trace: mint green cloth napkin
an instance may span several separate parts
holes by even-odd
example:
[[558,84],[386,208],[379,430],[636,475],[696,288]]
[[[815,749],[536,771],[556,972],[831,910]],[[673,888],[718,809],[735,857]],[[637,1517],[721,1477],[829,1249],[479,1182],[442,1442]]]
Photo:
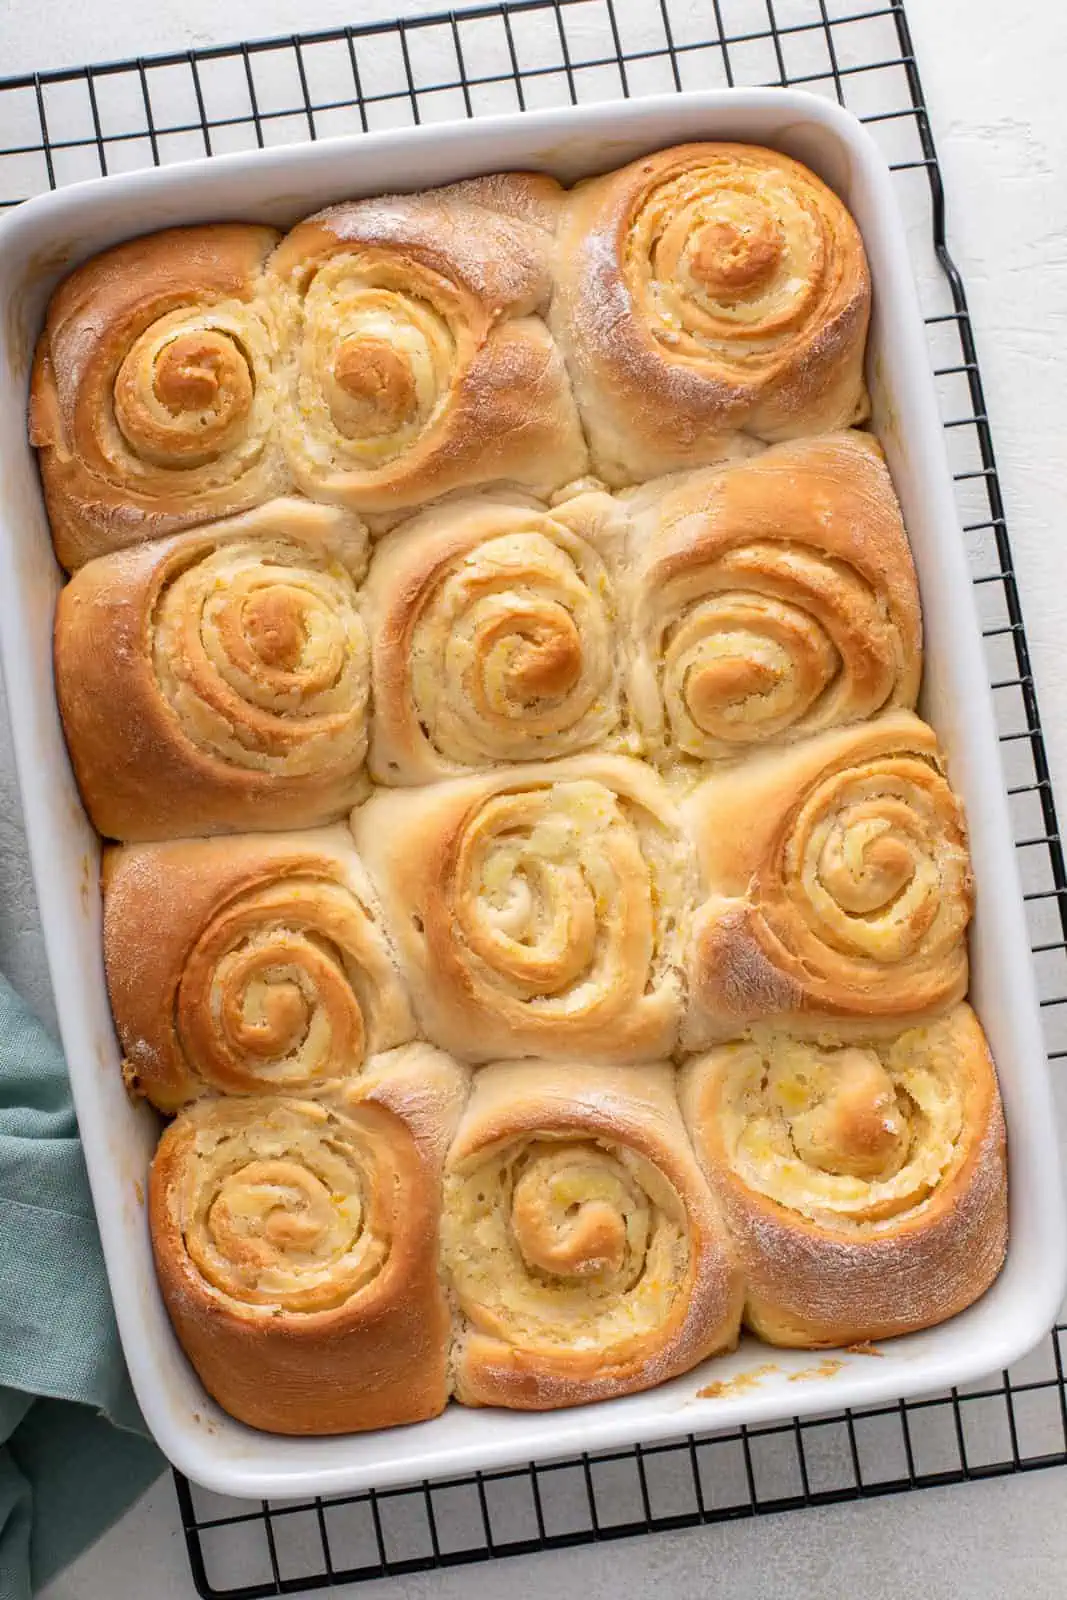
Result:
[[164,1459],[146,1436],[121,1355],[63,1057],[37,1020],[0,977],[0,1600],[26,1600],[102,1533],[164,1469]]

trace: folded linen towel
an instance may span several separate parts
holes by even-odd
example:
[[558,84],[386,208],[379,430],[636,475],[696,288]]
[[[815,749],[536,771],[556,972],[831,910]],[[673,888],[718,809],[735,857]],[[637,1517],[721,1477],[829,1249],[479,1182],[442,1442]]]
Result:
[[106,1529],[164,1469],[164,1459],[146,1436],[123,1363],[62,1053],[28,1009],[0,977],[0,1600],[26,1600]]

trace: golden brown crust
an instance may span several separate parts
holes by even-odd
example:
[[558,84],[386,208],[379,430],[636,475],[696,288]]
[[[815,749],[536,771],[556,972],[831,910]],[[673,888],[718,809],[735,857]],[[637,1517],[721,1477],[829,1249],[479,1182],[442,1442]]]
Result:
[[921,674],[921,613],[913,562],[895,493],[878,445],[868,434],[849,432],[772,447],[751,461],[720,469],[705,469],[635,489],[623,497],[633,524],[629,588],[630,694],[637,723],[653,758],[662,763],[720,760],[870,716],[892,706],[914,707]]
[[435,192],[355,202],[330,209],[295,227],[275,252],[270,270],[292,312],[297,331],[288,361],[288,401],[281,434],[294,479],[311,496],[331,500],[388,523],[408,509],[460,490],[490,484],[515,484],[544,496],[586,471],[587,453],[562,359],[541,317],[552,291],[549,267],[552,237],[545,227],[552,181],[504,174]]
[[167,1113],[203,1094],[330,1093],[360,1072],[366,1056],[412,1039],[416,1030],[388,934],[346,828],[340,827],[304,833],[238,836],[227,840],[190,840],[114,848],[104,858],[104,951],[109,991],[129,1085]]
[[1008,1228],[1004,1127],[995,1072],[980,1025],[968,1006],[962,1004],[931,1024],[864,1047],[813,1047],[774,1033],[719,1047],[683,1068],[679,1089],[683,1112],[740,1256],[746,1282],[746,1321],[761,1338],[785,1346],[822,1347],[882,1339],[932,1325],[958,1313],[984,1293],[1003,1265]]
[[314,826],[341,818],[363,794],[370,670],[368,643],[356,589],[365,566],[366,533],[350,512],[282,499],[220,524],[98,558],[82,568],[59,595],[55,628],[56,692],[79,788],[92,821],[103,836],[134,841],[242,830]]
[[422,783],[507,761],[554,758],[613,741],[621,722],[619,646],[613,579],[626,526],[615,503],[603,493],[586,493],[553,510],[516,497],[484,496],[456,501],[424,513],[389,534],[376,546],[363,596],[373,648],[375,707],[369,764],[374,780],[387,785]]
[[812,172],[780,153],[749,144],[692,144],[654,153],[573,190],[560,229],[551,324],[563,348],[590,441],[594,470],[615,486],[719,460],[736,431],[772,442],[847,426],[867,415],[862,366],[870,303],[869,275],[859,231],[843,204]]
[[466,1404],[540,1409],[579,1404],[637,1391],[677,1375],[737,1341],[742,1285],[680,1117],[670,1067],[600,1068],[580,1062],[533,1061],[485,1067],[478,1076],[446,1164],[443,1262],[459,1317],[452,1359],[457,1397]]
[[[151,1172],[149,1215],[162,1292],[179,1338],[210,1394],[238,1420],[279,1433],[343,1433],[434,1417],[447,1401],[538,1410],[636,1393],[735,1343],[741,1318],[772,1343],[818,1347],[888,1337],[955,1315],[996,1277],[1006,1246],[1004,1128],[994,1068],[965,994],[972,890],[964,819],[932,731],[913,715],[922,667],[921,612],[908,540],[878,443],[860,431],[870,281],[859,231],[840,200],[799,162],[751,144],[692,144],[654,154],[566,191],[543,174],[507,173],[331,207],[290,231],[220,223],[137,238],[78,268],[54,295],[34,363],[30,416],[58,558],[76,573],[57,603],[56,692],[85,807],[105,837],[103,955],[128,1086],[171,1115]],[[668,1058],[714,1047],[673,1074]]]
[[182,1114],[164,1133],[150,1171],[149,1217],[159,1283],[177,1336],[208,1392],[231,1415],[253,1427],[281,1434],[338,1434],[408,1423],[438,1415],[447,1401],[448,1311],[436,1271],[441,1165],[467,1090],[464,1071],[427,1045],[412,1045],[375,1060],[361,1083],[331,1104],[278,1098],[203,1101]]
[[471,1061],[531,1055],[623,1062],[663,1057],[674,1047],[682,1006],[679,933],[693,890],[691,858],[665,787],[650,769],[624,757],[590,754],[552,763],[521,766],[415,789],[378,791],[352,816],[353,834],[384,907],[426,1036]]
[[733,1036],[748,1022],[780,1015],[819,1033],[831,1019],[838,1029],[903,1026],[962,1000],[967,982],[966,928],[972,911],[972,883],[963,810],[946,781],[935,734],[914,715],[900,710],[850,729],[832,731],[781,752],[768,752],[700,785],[681,808],[698,850],[706,900],[695,915],[689,956],[690,1008],[684,1041],[689,1049]]
[[37,448],[57,557],[71,570],[94,556],[244,510],[285,491],[288,476],[273,437],[275,402],[275,352],[286,336],[278,321],[279,308],[263,292],[263,265],[278,236],[271,228],[240,224],[217,224],[168,230],[121,244],[78,267],[53,295],[33,366],[29,436]]

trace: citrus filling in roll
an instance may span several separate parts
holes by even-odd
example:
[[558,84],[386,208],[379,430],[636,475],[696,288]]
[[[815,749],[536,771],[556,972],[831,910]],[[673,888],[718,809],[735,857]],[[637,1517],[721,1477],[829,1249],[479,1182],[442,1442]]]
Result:
[[338,561],[318,560],[309,552],[283,541],[222,545],[171,576],[157,598],[150,630],[155,677],[185,736],[197,747],[236,767],[292,777],[320,774],[324,767],[358,769],[365,749],[370,672],[368,643],[352,574]]
[[665,1326],[688,1281],[690,1248],[684,1204],[670,1182],[646,1159],[624,1147],[582,1136],[546,1134],[508,1143],[447,1179],[443,1228],[444,1259],[459,1303],[472,1325],[515,1346],[559,1350],[609,1349],[614,1345],[653,1335]]
[[229,301],[206,307],[185,305],[155,320],[134,339],[113,373],[111,414],[103,408],[94,419],[103,456],[113,468],[134,479],[139,492],[150,492],[159,475],[181,474],[186,488],[211,488],[231,481],[245,473],[262,454],[270,435],[276,403],[272,363],[273,337],[265,316],[242,301]]
[[964,1102],[950,1048],[939,1043],[936,1029],[913,1029],[885,1047],[823,1047],[779,1036],[764,1046],[757,1040],[732,1046],[718,1101],[721,1135],[729,1163],[748,1187],[817,1222],[848,1230],[890,1225],[900,1216],[921,1206],[959,1164]]
[[902,753],[827,775],[805,796],[785,825],[781,860],[783,912],[795,929],[800,953],[811,937],[840,955],[894,965],[921,957],[932,961],[958,944],[970,915],[969,877],[962,819],[957,801],[934,764]]
[[747,174],[735,157],[696,165],[656,186],[644,197],[631,219],[625,253],[625,277],[656,341],[682,356],[727,348],[734,356],[759,355],[774,349],[812,319],[823,301],[828,274],[832,271],[833,243],[814,197],[785,175],[766,168]]
[[558,527],[556,537],[535,527],[501,534],[448,559],[427,578],[410,641],[410,675],[415,709],[429,742],[445,756],[456,761],[517,760],[566,754],[607,734],[615,718],[613,610],[603,565],[591,548]]
[[386,1159],[357,1127],[317,1107],[291,1105],[268,1109],[261,1120],[235,1128],[206,1126],[197,1129],[184,1180],[182,1230],[187,1253],[204,1279],[223,1296],[247,1305],[303,1313],[328,1310],[346,1303],[381,1272],[391,1245],[391,1214],[380,1193],[394,1181]]
[[478,995],[490,1006],[503,1003],[518,1017],[526,1006],[531,1012],[584,1021],[593,1015],[615,1016],[662,980],[668,964],[670,941],[686,887],[679,847],[654,819],[598,782],[578,780],[494,796],[474,810],[458,838],[449,871],[448,895],[430,903],[430,914],[441,917],[441,938],[457,949]]
[[431,425],[453,390],[457,370],[456,290],[436,274],[413,263],[376,259],[368,255],[338,255],[315,272],[302,301],[303,329],[296,383],[301,450],[319,467],[371,471],[388,464],[412,448]]

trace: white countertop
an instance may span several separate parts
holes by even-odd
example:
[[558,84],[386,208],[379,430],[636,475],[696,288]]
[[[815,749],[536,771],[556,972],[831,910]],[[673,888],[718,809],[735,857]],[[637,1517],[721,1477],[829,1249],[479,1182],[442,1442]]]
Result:
[[[1063,77],[1067,59],[1067,5],[1051,0],[1005,6],[1002,0],[910,0],[908,11],[948,194],[950,246],[967,282],[1053,773],[1062,807],[1067,807],[1067,537],[1064,488],[1067,477],[1067,118]],[[1067,1472],[1054,1470],[1009,1479],[654,1537],[378,1583],[366,1592],[381,1600],[421,1596],[486,1600],[508,1585],[527,1595],[639,1597],[658,1590],[684,1600],[717,1592],[752,1600],[774,1593],[798,1600],[855,1592],[877,1599],[914,1591],[925,1599],[1060,1600],[1067,1583]],[[439,0],[303,0],[298,9],[282,0],[192,0],[153,6],[117,0],[10,0],[0,11],[0,71],[4,74],[441,9]],[[193,1595],[170,1479],[165,1477],[126,1518],[47,1591],[47,1600],[121,1600],[134,1594],[169,1600]],[[51,1008],[2,714],[0,710],[0,965],[46,1018]],[[831,15],[874,8],[876,1],[830,2]],[[656,0],[615,0],[621,17]],[[703,0],[685,0],[694,14],[711,14]],[[778,16],[787,21],[788,0],[778,0]]]

